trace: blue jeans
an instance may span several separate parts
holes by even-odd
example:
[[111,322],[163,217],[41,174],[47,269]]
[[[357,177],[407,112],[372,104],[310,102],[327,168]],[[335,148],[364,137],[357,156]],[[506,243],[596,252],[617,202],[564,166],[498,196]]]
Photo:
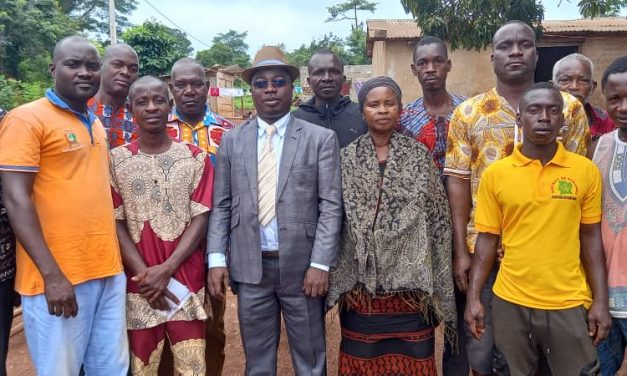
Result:
[[601,376],[614,376],[620,368],[624,359],[625,347],[627,344],[627,319],[623,319],[613,318],[611,330],[608,338],[600,343],[597,348],[597,353],[601,367]]
[[58,317],[49,314],[45,295],[22,296],[23,316],[26,339],[30,354],[38,376],[78,375],[83,363],[86,375],[103,376],[127,376],[129,361],[128,338],[127,340],[125,303],[126,297],[126,276],[121,273],[111,277],[92,280],[73,286],[78,306],[78,316],[68,318]]

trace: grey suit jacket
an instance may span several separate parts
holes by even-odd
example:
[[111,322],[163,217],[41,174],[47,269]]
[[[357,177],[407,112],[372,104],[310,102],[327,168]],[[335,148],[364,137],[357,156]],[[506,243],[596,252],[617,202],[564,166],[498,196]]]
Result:
[[[335,267],[342,216],[341,178],[338,140],[334,132],[291,116],[286,130],[278,174],[276,213],[279,235],[281,281],[300,290],[307,269],[312,262]],[[231,279],[236,282],[258,284],[262,277],[262,265],[258,213],[257,152],[258,122],[254,119],[225,133],[218,151],[214,177],[213,207],[209,222],[207,253],[229,251],[227,262]]]

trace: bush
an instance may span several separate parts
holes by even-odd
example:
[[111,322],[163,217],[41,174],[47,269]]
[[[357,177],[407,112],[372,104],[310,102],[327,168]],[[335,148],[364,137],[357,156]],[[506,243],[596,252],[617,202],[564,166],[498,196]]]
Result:
[[48,84],[47,82],[23,82],[11,78],[7,78],[3,75],[0,75],[0,107],[8,111],[22,104],[27,103],[42,97]]

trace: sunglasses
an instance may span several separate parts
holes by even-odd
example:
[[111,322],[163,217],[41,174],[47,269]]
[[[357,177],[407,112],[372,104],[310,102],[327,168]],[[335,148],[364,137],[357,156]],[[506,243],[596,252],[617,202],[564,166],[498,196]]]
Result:
[[[255,80],[252,84],[253,87],[257,89],[265,89],[269,86],[270,82],[271,81],[265,80]],[[286,80],[282,78],[279,78],[271,80],[272,85],[276,88],[280,88],[285,86],[288,84],[287,80]]]

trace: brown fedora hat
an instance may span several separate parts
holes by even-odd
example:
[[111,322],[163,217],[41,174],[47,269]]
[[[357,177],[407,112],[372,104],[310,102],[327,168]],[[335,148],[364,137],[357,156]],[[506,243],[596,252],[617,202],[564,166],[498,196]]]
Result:
[[287,60],[283,52],[277,46],[265,46],[256,53],[252,66],[242,72],[242,77],[244,81],[250,84],[251,82],[253,73],[260,69],[277,67],[286,69],[289,73],[293,82],[299,75],[299,70],[294,66],[287,63]]

